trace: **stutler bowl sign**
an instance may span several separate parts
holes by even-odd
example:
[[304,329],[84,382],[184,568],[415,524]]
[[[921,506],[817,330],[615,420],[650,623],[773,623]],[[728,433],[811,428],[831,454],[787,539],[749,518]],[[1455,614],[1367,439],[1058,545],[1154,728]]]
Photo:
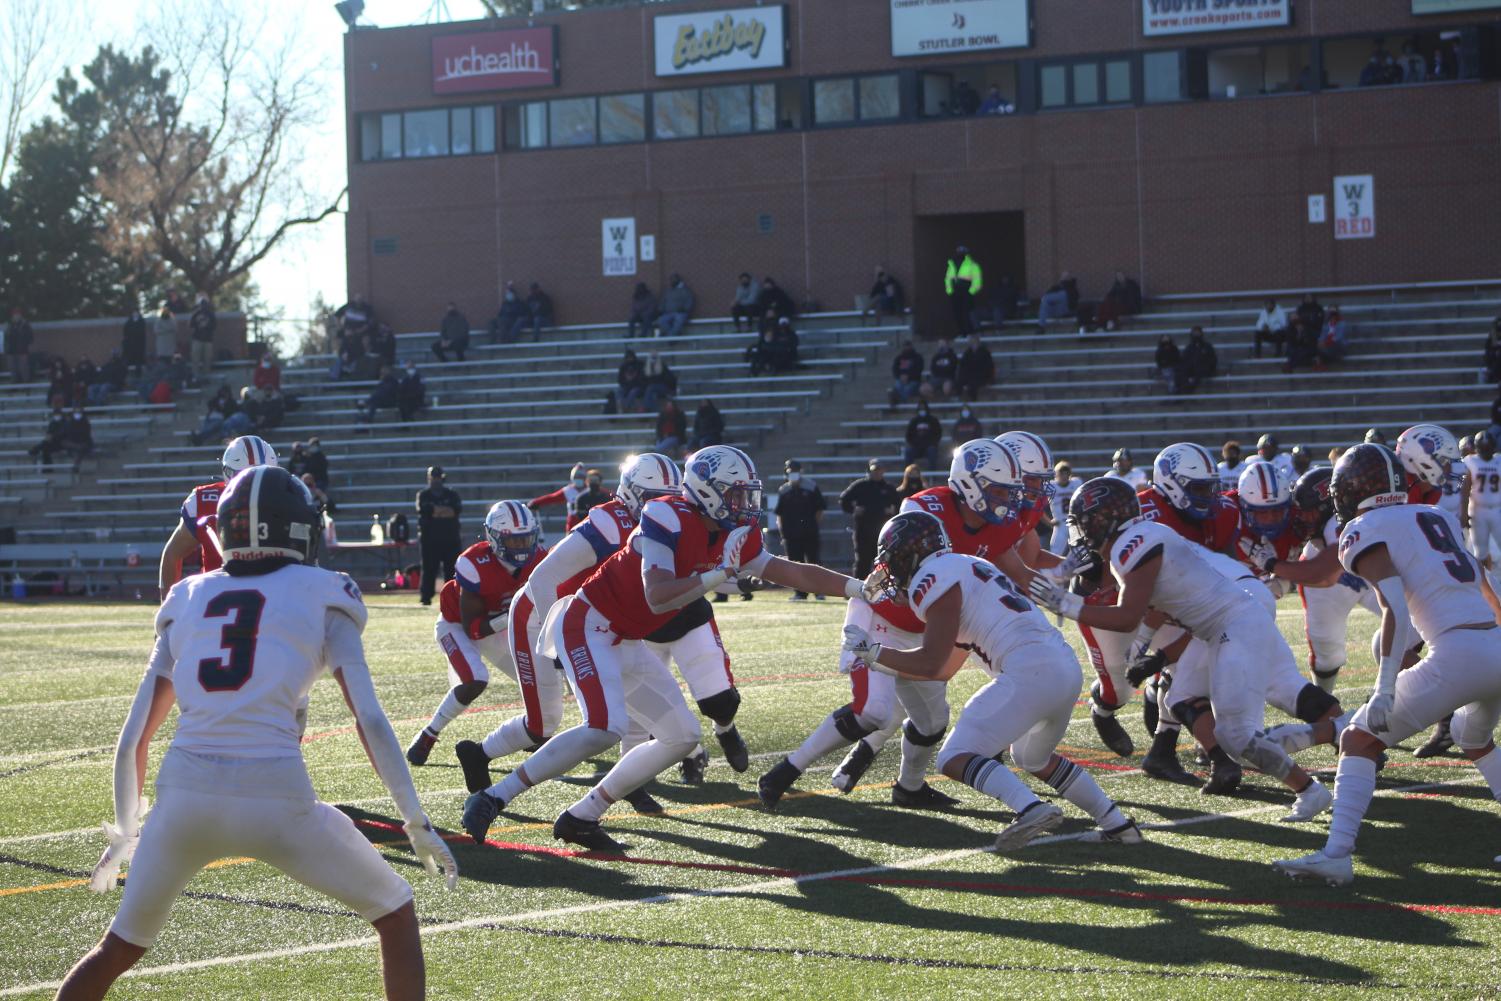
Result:
[[556,30],[553,26],[437,36],[432,39],[432,74],[434,94],[455,94],[557,86]]

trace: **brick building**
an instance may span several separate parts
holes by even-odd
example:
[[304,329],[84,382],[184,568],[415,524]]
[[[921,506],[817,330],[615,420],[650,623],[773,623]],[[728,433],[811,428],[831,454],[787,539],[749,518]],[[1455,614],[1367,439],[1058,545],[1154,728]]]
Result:
[[[894,0],[699,1],[619,5],[519,19],[351,31],[344,46],[349,161],[348,270],[350,292],[365,292],[398,329],[430,329],[451,297],[478,323],[493,312],[504,281],[541,281],[556,301],[559,323],[624,320],[635,281],[659,290],[678,270],[698,292],[701,314],[727,313],[735,274],[772,275],[797,298],[848,309],[882,263],[906,282],[924,328],[941,326],[943,259],[957,240],[973,248],[991,283],[1008,272],[1035,299],[1065,268],[1077,274],[1086,297],[1098,297],[1119,268],[1156,293],[1494,277],[1501,273],[1501,0]],[[632,220],[635,239],[606,246],[605,220]],[[1373,192],[1335,191],[1335,178],[1370,175]],[[1374,235],[1336,240],[1335,226],[1364,232],[1374,212]]]

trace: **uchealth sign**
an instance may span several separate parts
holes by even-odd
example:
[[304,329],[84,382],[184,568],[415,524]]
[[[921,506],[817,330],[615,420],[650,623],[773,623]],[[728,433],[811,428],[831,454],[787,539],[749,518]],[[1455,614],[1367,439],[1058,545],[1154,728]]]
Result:
[[1353,175],[1334,177],[1334,239],[1350,239],[1373,238],[1376,234],[1373,175]]
[[927,56],[957,52],[1031,46],[1030,0],[890,0],[892,56]]
[[531,28],[437,36],[432,39],[432,61],[433,93],[438,94],[454,94],[557,86],[555,27]]
[[654,18],[655,75],[662,77],[707,73],[778,68],[786,66],[786,14],[783,5],[724,9],[677,15],[661,15]]
[[1155,36],[1285,26],[1291,24],[1291,0],[1141,0],[1144,36]]

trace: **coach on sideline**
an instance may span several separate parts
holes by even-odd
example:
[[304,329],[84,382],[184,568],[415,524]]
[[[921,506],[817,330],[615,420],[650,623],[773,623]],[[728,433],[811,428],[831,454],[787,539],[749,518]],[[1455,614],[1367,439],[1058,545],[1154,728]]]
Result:
[[[428,486],[416,495],[416,507],[419,518],[419,537],[421,553],[420,597],[422,605],[430,605],[439,582],[449,580],[454,574],[454,563],[462,548],[459,521],[463,501],[456,491],[445,485],[443,467],[435,465],[428,469]],[[437,575],[440,563],[443,569],[441,578]]]

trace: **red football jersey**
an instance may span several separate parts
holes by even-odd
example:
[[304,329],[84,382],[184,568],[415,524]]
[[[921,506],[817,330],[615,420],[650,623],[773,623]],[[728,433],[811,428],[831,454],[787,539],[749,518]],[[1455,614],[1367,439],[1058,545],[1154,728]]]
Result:
[[1143,518],[1161,523],[1183,537],[1216,551],[1224,551],[1236,541],[1241,529],[1238,499],[1234,491],[1216,496],[1211,515],[1202,521],[1193,521],[1183,516],[1154,485],[1150,485],[1137,492]]
[[1408,473],[1408,503],[1416,504],[1435,505],[1439,504],[1444,496],[1441,488],[1432,486]]
[[614,499],[593,508],[574,530],[591,544],[596,557],[595,562],[569,579],[559,587],[557,597],[575,594],[601,564],[621,548],[637,524],[637,520],[620,500]]
[[465,549],[454,564],[455,577],[444,583],[440,593],[440,613],[443,620],[452,623],[461,624],[460,589],[477,594],[483,599],[488,614],[495,615],[507,609],[512,595],[522,587],[532,570],[546,553],[546,548],[539,545],[527,563],[514,573],[502,564],[487,541],[482,540]]
[[[578,592],[610,622],[615,633],[623,639],[642,640],[676,618],[679,610],[657,613],[651,611],[644,596],[643,559],[638,547],[638,539],[643,537],[671,549],[675,560],[674,572],[679,579],[714,569],[719,565],[727,532],[708,529],[697,506],[683,497],[673,497],[650,501],[643,509],[641,521],[622,547],[597,567]],[[742,564],[748,564],[763,551],[761,531],[758,525],[752,527],[743,549]]]
[[199,543],[202,571],[207,572],[222,567],[222,560],[218,546],[209,536],[216,532],[217,520],[217,505],[225,484],[223,480],[195,487],[186,498],[180,508],[182,523],[187,530]]

